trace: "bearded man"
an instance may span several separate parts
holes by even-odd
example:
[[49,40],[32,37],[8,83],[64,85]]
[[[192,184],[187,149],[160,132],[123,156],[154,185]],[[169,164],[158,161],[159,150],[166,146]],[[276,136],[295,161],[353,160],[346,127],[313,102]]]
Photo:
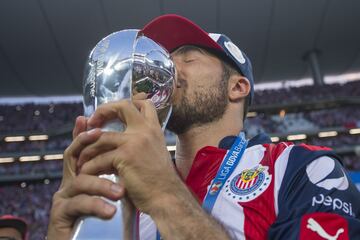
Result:
[[[324,239],[346,239],[359,237],[360,226],[359,219],[360,212],[359,193],[344,171],[335,153],[328,148],[305,145],[295,145],[291,142],[272,143],[264,133],[247,141],[243,123],[254,92],[252,68],[249,58],[224,34],[209,34],[187,19],[176,15],[165,15],[154,20],[142,29],[143,34],[160,44],[170,52],[176,67],[177,76],[176,89],[173,99],[173,112],[167,128],[177,134],[177,140],[175,161],[171,161],[154,106],[147,100],[122,101],[101,105],[90,119],[78,117],[74,131],[74,140],[64,153],[64,172],[62,185],[54,196],[48,235],[48,239],[69,239],[75,220],[81,215],[92,215],[106,219],[114,216],[115,208],[95,195],[115,200],[120,199],[126,194],[140,212],[140,239],[199,239]],[[115,119],[119,119],[128,126],[124,132],[101,132],[102,124]],[[118,184],[96,177],[100,173],[114,173],[121,176],[122,182]],[[94,130],[85,131],[88,127]]]

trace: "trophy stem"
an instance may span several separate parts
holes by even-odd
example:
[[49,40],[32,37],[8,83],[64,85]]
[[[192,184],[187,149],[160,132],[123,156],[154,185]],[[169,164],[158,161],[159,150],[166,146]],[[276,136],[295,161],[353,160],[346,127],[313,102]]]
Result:
[[161,125],[162,131],[165,132],[166,127],[167,123],[170,118],[172,111],[172,105],[168,106],[163,109],[158,110],[158,115],[159,121]]
[[[139,239],[138,232],[138,214],[135,207],[132,203],[129,198],[125,197],[122,199],[117,201],[113,201],[106,199],[105,200],[116,207],[116,213],[111,219],[107,220],[103,220],[95,217],[89,216],[79,218],[75,225],[74,230],[73,236],[70,240],[93,240],[97,239],[112,240],[135,240]],[[114,174],[109,175],[100,175],[99,177],[110,180],[114,182],[119,182],[119,177]]]

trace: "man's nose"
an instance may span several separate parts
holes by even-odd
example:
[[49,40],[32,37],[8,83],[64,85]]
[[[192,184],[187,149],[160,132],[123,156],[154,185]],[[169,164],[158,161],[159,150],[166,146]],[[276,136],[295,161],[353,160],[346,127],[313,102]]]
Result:
[[183,78],[181,76],[181,66],[180,62],[179,62],[174,59],[173,60],[175,68],[175,86],[178,88],[182,87],[181,86],[179,79]]
[[178,75],[180,74],[178,70],[179,69],[176,69],[175,74],[175,86],[176,88],[180,88],[181,86],[180,81],[181,77]]

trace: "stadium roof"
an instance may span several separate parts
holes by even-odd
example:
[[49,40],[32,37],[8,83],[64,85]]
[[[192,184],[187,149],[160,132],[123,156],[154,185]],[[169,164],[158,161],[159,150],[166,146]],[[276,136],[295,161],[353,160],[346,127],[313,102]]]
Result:
[[311,76],[309,68],[302,58],[307,52],[316,49],[320,51],[319,59],[323,73],[327,75],[333,75],[356,72],[360,72],[360,1],[356,0],[339,1],[323,0],[299,0],[295,1],[279,0],[255,0],[249,1],[241,0],[198,0],[194,1],[138,0],[88,0],[66,1],[31,0],[10,0],[0,2],[0,97],[34,95],[38,96],[53,95],[72,95],[81,93],[82,78],[84,62],[91,48],[103,37],[112,32],[127,28],[140,28],[151,19],[165,13],[176,13],[189,18],[210,32],[222,32],[230,37],[249,55],[253,62],[256,82],[306,78]]

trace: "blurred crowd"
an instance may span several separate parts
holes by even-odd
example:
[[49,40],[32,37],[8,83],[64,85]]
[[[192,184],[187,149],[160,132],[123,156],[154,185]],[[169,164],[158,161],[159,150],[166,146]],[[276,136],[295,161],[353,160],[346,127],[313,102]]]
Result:
[[315,123],[320,128],[325,128],[342,126],[347,128],[351,128],[360,127],[360,108],[355,106],[349,106],[347,107],[330,109],[314,111],[307,112],[303,113],[303,117],[309,121]]
[[68,124],[73,124],[76,117],[83,114],[83,108],[81,103],[68,103],[54,104],[44,104],[6,105],[0,106],[0,134],[14,134],[26,132],[42,132],[44,133],[64,126]]
[[342,156],[342,162],[345,168],[349,170],[350,171],[359,171],[360,169],[360,158],[359,156],[354,154],[352,154],[348,155]]
[[0,211],[0,215],[10,214],[24,218],[29,225],[30,240],[36,240],[45,239],[47,228],[52,197],[53,193],[59,188],[60,180],[56,180],[43,183],[33,183],[29,184],[23,183],[4,186],[0,186],[0,194],[1,198]]
[[254,102],[255,105],[268,105],[271,98],[271,104],[283,104],[285,99],[287,103],[298,103],[311,102],[321,100],[333,100],[338,99],[344,97],[360,97],[360,81],[355,81],[344,84],[337,84],[325,85],[320,87],[310,86],[295,87],[279,89],[275,89],[259,91],[255,91]]
[[18,164],[10,164],[12,163],[4,164],[0,164],[0,176],[19,175],[25,175],[32,176],[38,174],[43,174],[47,176],[51,174],[60,173],[62,172],[63,161],[61,160],[52,160],[50,161],[43,161],[29,162],[25,162]]
[[316,110],[304,112],[292,113],[282,113],[271,115],[260,113],[254,117],[248,118],[245,123],[245,128],[250,136],[253,136],[261,132],[284,134],[298,132],[306,132],[329,128],[336,128],[343,127],[347,129],[360,127],[360,109],[355,106],[348,106],[346,107],[329,109],[325,110]]
[[333,148],[344,147],[360,145],[360,135],[349,135],[341,134],[335,137],[322,138],[314,137],[310,138],[305,142],[308,144],[321,146],[325,146]]

